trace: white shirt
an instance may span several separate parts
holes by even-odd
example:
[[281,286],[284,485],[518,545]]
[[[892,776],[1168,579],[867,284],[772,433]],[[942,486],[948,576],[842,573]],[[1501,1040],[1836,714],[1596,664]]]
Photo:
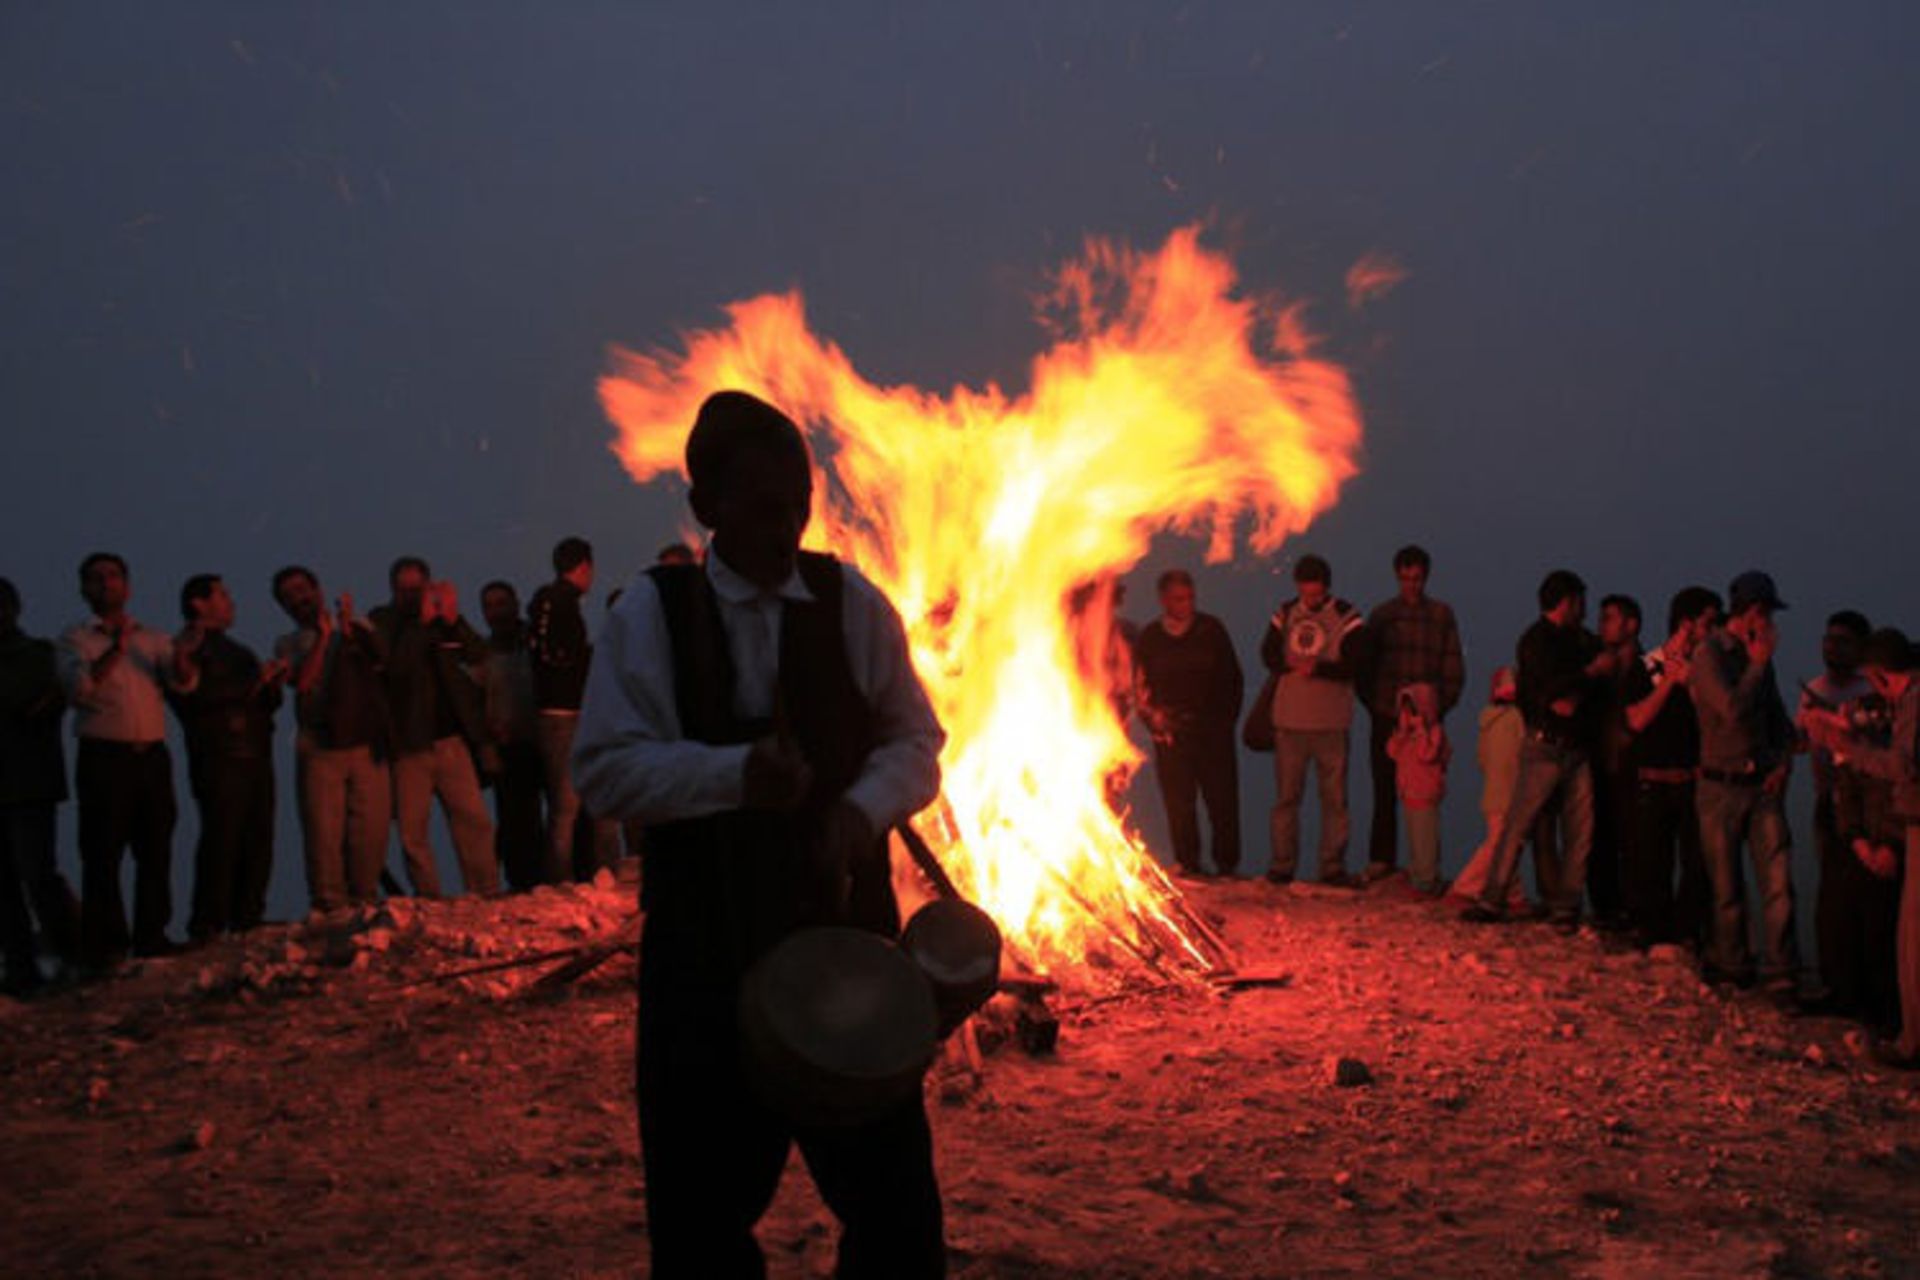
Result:
[[70,626],[61,634],[56,651],[60,681],[76,711],[74,726],[78,738],[147,744],[163,740],[166,730],[162,686],[189,693],[197,684],[197,675],[184,681],[175,677],[173,637],[127,619],[123,654],[98,681],[92,675],[92,665],[110,649],[112,641],[101,619],[96,616]]
[[[695,818],[741,808],[747,744],[713,745],[684,739],[677,715],[671,640],[655,583],[643,572],[626,589],[602,626],[589,672],[572,760],[575,785],[590,811],[603,817],[661,822]],[[853,682],[874,713],[877,742],[846,796],[880,831],[904,820],[937,797],[940,778],[938,754],[946,739],[910,660],[902,623],[885,596],[850,565],[843,564],[842,625]],[[764,591],[732,570],[709,548],[703,568],[714,590],[735,673],[734,710],[743,718],[771,717],[777,688],[783,602],[813,600],[796,570],[776,591]]]

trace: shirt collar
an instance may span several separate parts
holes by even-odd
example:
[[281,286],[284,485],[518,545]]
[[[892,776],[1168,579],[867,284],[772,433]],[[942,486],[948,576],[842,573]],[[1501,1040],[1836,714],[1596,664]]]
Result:
[[769,592],[750,581],[728,566],[710,543],[704,559],[707,576],[717,595],[727,602],[741,605],[776,599],[804,603],[813,603],[814,597],[807,589],[796,568],[780,586]]
[[[90,615],[87,621],[87,625],[89,629],[101,634],[108,634],[108,630],[102,617],[98,615]],[[125,630],[129,635],[144,629],[139,622],[130,615],[125,615]]]

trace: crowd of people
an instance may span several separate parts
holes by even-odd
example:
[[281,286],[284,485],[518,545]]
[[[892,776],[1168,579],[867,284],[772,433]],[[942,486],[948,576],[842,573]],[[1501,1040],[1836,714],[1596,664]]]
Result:
[[[1349,890],[1400,878],[1402,826],[1412,893],[1453,898],[1464,920],[1485,925],[1540,918],[1569,934],[1586,922],[1617,944],[1691,952],[1708,980],[1757,987],[1785,1007],[1853,1016],[1891,1040],[1883,1055],[1899,1065],[1920,1065],[1920,689],[1907,636],[1845,609],[1827,619],[1819,676],[1805,684],[1791,713],[1775,672],[1775,614],[1786,607],[1767,573],[1741,572],[1725,593],[1689,586],[1669,601],[1665,639],[1647,648],[1640,602],[1625,593],[1601,598],[1597,632],[1586,627],[1588,588],[1571,570],[1552,571],[1538,586],[1539,617],[1517,641],[1514,664],[1496,670],[1476,734],[1486,838],[1450,885],[1440,878],[1440,821],[1452,752],[1445,723],[1465,684],[1460,631],[1451,608],[1427,594],[1431,558],[1414,545],[1394,555],[1397,594],[1367,614],[1332,593],[1332,568],[1318,555],[1301,556],[1293,572],[1296,594],[1273,613],[1258,648],[1268,678],[1242,720],[1243,672],[1226,627],[1197,608],[1192,576],[1172,569],[1158,579],[1160,616],[1137,632],[1118,628],[1130,653],[1131,705],[1152,734],[1155,771],[1179,874],[1236,876],[1241,863],[1237,742],[1274,758],[1268,879],[1284,886],[1296,877],[1308,771],[1316,778],[1318,883]],[[1815,794],[1817,976],[1800,961],[1786,791],[1798,756],[1809,759]],[[1364,864],[1349,868],[1349,738],[1361,710],[1367,724],[1373,803]],[[1531,846],[1541,904],[1534,906],[1519,879],[1522,852]],[[1199,805],[1209,817],[1211,870],[1203,859]],[[1758,902],[1758,960],[1749,918],[1748,879]]]
[[[272,576],[272,596],[292,624],[265,659],[235,637],[236,603],[219,575],[195,574],[179,588],[180,630],[146,626],[131,613],[132,575],[123,556],[97,551],[80,564],[79,588],[90,614],[51,641],[23,633],[18,589],[0,578],[0,939],[7,994],[32,995],[47,985],[35,929],[61,976],[107,975],[129,956],[163,956],[262,924],[275,854],[275,716],[290,698],[295,726],[295,790],[310,908],[325,914],[403,891],[388,869],[389,834],[397,828],[410,894],[436,898],[444,892],[429,832],[436,802],[451,835],[464,892],[487,894],[587,878],[618,861],[634,832],[583,811],[569,765],[592,648],[583,602],[595,576],[592,547],[573,536],[553,548],[554,579],[536,591],[524,611],[512,584],[492,580],[480,590],[485,636],[461,615],[456,589],[416,556],[401,556],[389,569],[390,599],[362,615],[348,592],[330,599],[313,569],[291,564]],[[170,933],[177,796],[166,719],[170,707],[185,746],[187,787],[200,817],[184,943]],[[70,795],[61,730],[69,710],[77,744],[72,775],[81,881],[78,896],[57,866],[57,812]],[[133,861],[132,919],[122,896],[122,864]],[[692,551],[676,543],[660,559],[691,562]]]

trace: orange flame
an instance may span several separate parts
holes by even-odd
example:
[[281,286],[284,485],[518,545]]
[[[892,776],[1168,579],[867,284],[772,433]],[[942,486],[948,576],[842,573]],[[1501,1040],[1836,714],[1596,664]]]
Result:
[[1361,426],[1346,373],[1311,354],[1294,312],[1237,296],[1234,267],[1186,227],[1151,254],[1097,239],[1059,272],[1047,304],[1057,341],[1034,361],[1025,394],[959,387],[944,395],[866,382],[839,348],[810,332],[798,293],[762,296],[728,306],[728,327],[684,334],[684,352],[615,352],[599,394],[619,433],[613,448],[637,481],[676,471],[696,408],[711,391],[739,387],[782,407],[808,432],[820,471],[809,541],[859,565],[900,607],[917,667],[948,733],[942,805],[918,822],[961,888],[998,920],[1015,957],[1057,971],[1090,961],[1142,962],[1164,973],[1206,968],[1224,957],[1105,797],[1109,775],[1136,767],[1141,756],[1113,715],[1105,664],[1084,662],[1085,630],[1109,625],[1105,597],[1072,614],[1062,603],[1089,583],[1131,569],[1161,530],[1206,535],[1209,562],[1229,558],[1241,526],[1255,551],[1270,552],[1334,502],[1339,486],[1355,473]]

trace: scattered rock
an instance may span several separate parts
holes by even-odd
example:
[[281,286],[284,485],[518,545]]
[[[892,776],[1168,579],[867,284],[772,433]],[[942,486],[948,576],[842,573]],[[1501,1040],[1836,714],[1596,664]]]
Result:
[[1330,1083],[1343,1088],[1366,1086],[1375,1083],[1375,1077],[1365,1062],[1358,1059],[1343,1056],[1328,1059],[1327,1072]]

